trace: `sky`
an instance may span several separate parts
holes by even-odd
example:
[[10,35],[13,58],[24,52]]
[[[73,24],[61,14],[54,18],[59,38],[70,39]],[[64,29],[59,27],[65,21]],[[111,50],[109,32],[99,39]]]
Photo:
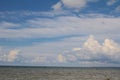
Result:
[[0,0],[0,65],[6,65],[29,66],[55,66],[76,67],[120,67],[120,11],[120,0]]

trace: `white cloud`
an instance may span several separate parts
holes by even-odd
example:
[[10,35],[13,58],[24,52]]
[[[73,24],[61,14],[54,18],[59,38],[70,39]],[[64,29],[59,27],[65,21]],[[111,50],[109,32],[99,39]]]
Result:
[[[54,63],[52,61],[57,61],[55,63],[60,62],[60,63],[71,63],[71,62],[74,62],[74,63],[84,63],[84,62],[89,62],[90,64],[93,64],[95,62],[97,66],[97,64],[100,64],[102,63],[108,65],[108,64],[120,63],[120,59],[119,59],[120,58],[120,47],[119,44],[115,43],[112,39],[105,39],[103,43],[99,43],[99,41],[94,38],[94,36],[90,35],[89,38],[86,40],[86,37],[84,38],[84,40],[80,40],[79,38],[76,38],[76,39],[79,39],[79,40],[74,40],[75,38],[74,36],[73,39],[69,38],[68,39],[64,39],[62,41],[58,41],[58,42],[47,42],[47,43],[41,43],[39,44],[38,43],[30,47],[24,47],[20,49],[23,50],[23,55],[24,55],[24,53],[26,53],[26,55],[29,55],[32,54],[31,56],[33,55],[33,51],[34,53],[39,53],[36,56],[39,56],[40,55],[40,53],[44,53],[44,55],[47,55],[47,57],[51,58],[52,60],[51,61],[49,59],[50,63]],[[37,61],[41,61],[41,60],[39,60],[40,58],[37,58]],[[24,52],[24,49],[27,50],[28,52]],[[61,52],[62,54],[56,54]],[[46,62],[48,62],[48,59],[46,59]],[[41,58],[42,60],[45,61],[45,60],[44,60]],[[34,57],[35,57],[35,54],[34,54]],[[83,41],[85,41],[84,43]],[[65,52],[65,50],[67,51]],[[29,53],[29,54],[27,54],[27,53]],[[80,43],[80,44],[77,44]],[[23,49],[23,48],[25,48]],[[36,52],[36,51],[38,51]],[[82,37],[81,37],[82,38]],[[86,40],[86,41],[85,40]],[[44,58],[44,57],[43,58]]]
[[77,51],[81,50],[81,48],[73,48],[73,51]]
[[103,48],[102,46],[103,50],[103,52],[110,54],[108,55],[114,55],[112,54],[116,53],[120,51],[118,44],[117,46],[117,42],[116,44],[113,40],[107,39],[106,38],[103,44]]
[[9,62],[14,62],[17,58],[17,56],[19,52],[19,50],[11,50],[7,56],[8,63]]
[[10,50],[8,54],[2,53],[1,53],[0,57],[0,61],[5,62],[15,62],[15,61],[18,57],[18,53],[19,55],[20,50]]
[[[110,33],[112,35],[113,33],[117,35],[118,33],[119,35],[119,28],[120,22],[119,24],[120,18],[102,18],[104,17],[98,18],[80,18],[76,16],[61,16],[63,17],[58,17],[53,19],[45,18],[44,19],[38,18],[30,20],[28,20],[24,23],[28,25],[27,27],[29,28],[17,29],[0,29],[0,38],[34,38],[47,37],[51,37],[71,35],[76,35],[87,34],[85,35],[91,34],[95,35],[97,34],[101,34],[106,35],[106,33]],[[23,26],[22,24],[21,26]],[[29,27],[30,26],[32,27]],[[17,35],[14,35],[15,34]]]
[[88,39],[84,44],[84,48],[92,52],[92,53],[96,53],[100,51],[101,51],[101,46],[98,41],[94,39],[94,36],[90,35]]
[[17,28],[21,25],[15,23],[7,22],[4,21],[0,23],[0,27],[1,26],[0,28],[8,28],[8,29],[11,28]]
[[[11,29],[1,28],[0,31],[0,38],[33,38],[52,37],[56,37],[70,35],[72,35],[74,36],[72,37],[67,38],[63,39],[60,41],[53,42],[37,43],[33,43],[33,45],[31,46],[20,47],[20,50],[22,50],[22,56],[27,57],[25,56],[29,57],[30,56],[35,58],[34,61],[39,63],[40,62],[44,61],[44,59],[37,57],[37,58],[35,57],[40,55],[38,54],[44,54],[51,58],[51,61],[56,61],[55,60],[61,62],[61,63],[69,61],[76,61],[83,62],[85,61],[90,63],[97,60],[103,62],[109,60],[105,60],[103,59],[108,59],[114,62],[118,62],[120,56],[119,45],[115,45],[118,44],[111,40],[113,38],[113,39],[118,40],[120,36],[119,34],[120,34],[119,30],[120,28],[120,19],[119,17],[117,18],[110,16],[103,15],[99,14],[99,15],[92,14],[88,15],[79,15],[80,17],[72,15],[66,16],[60,16],[52,18],[35,18],[30,20],[26,20],[23,24],[26,23],[24,24],[28,25],[21,29]],[[0,61],[9,61],[13,62],[16,60],[17,54],[3,54],[5,55],[0,56]],[[88,40],[82,45],[84,46],[81,45],[86,38],[87,35],[91,34],[92,34],[96,36],[99,41],[105,39],[103,44],[101,44],[92,36],[90,36]],[[13,24],[15,23],[5,22],[4,21],[4,26],[2,22],[3,27],[6,27],[5,23]],[[62,53],[62,57],[59,57],[61,56],[56,53]],[[74,35],[80,35],[82,36],[75,36]],[[11,26],[12,25],[8,25],[7,27]],[[106,37],[111,39],[106,39]],[[69,53],[73,53],[74,54],[69,54]],[[52,58],[50,57],[54,57],[55,59]],[[66,52],[63,52],[65,51],[66,49]],[[24,25],[19,25],[22,26]],[[8,57],[9,55],[9,59]]]
[[108,0],[107,5],[110,6],[117,2],[119,0]]
[[[32,63],[39,64],[43,63],[44,64],[61,63],[61,64],[68,63],[72,64],[73,62],[78,64],[79,65],[84,64],[82,65],[87,65],[87,63],[91,64],[92,67],[92,64],[98,66],[96,65],[100,66],[100,64],[104,64],[105,66],[111,64],[119,64],[120,62],[120,48],[119,44],[118,44],[111,39],[105,39],[103,43],[99,43],[98,40],[95,39],[94,36],[90,35],[88,39],[86,41],[86,36],[82,41],[78,38],[73,37],[73,39],[71,38],[60,40],[62,41],[54,42],[41,43],[39,44],[37,43],[32,46],[21,47],[20,49],[21,51],[21,56],[22,56],[25,58],[21,61],[24,63],[28,64]],[[19,52],[18,50],[12,50],[7,54],[5,54],[0,57],[0,61],[7,62],[15,62],[19,57],[17,56]],[[31,59],[27,59],[28,56]],[[74,39],[78,39],[79,40],[74,40]],[[61,51],[61,54],[56,54],[59,53],[60,53]],[[65,52],[63,51],[68,50]],[[86,42],[83,42],[84,41]],[[78,44],[79,43],[81,44]],[[29,62],[26,62],[27,61]]]
[[102,44],[101,44],[96,40],[95,40],[93,36],[90,36],[86,41],[86,43],[85,41],[83,46],[82,46],[80,51],[73,51],[72,54],[73,56],[76,55],[77,59],[81,61],[78,62],[86,61],[91,62],[97,61],[98,62],[102,62],[107,64],[108,63],[120,63],[120,58],[119,60],[120,56],[120,46],[112,40],[110,39],[105,39],[104,43]]
[[88,0],[73,0],[75,1],[71,0],[62,0],[62,1],[64,5],[65,6],[69,8],[71,8],[80,9],[86,5],[87,1]]
[[65,57],[61,54],[59,54],[57,59],[59,59],[57,60],[61,63],[64,63],[66,61]]
[[61,10],[62,3],[60,2],[59,2],[51,7],[55,10]]
[[[98,0],[62,0],[57,3],[58,4],[53,5],[53,7],[52,8],[56,10],[56,9],[60,9],[64,7],[66,8],[73,9],[77,10],[78,11],[85,7],[86,7],[87,3],[90,2],[96,2]],[[62,7],[62,5],[63,5],[63,6]]]

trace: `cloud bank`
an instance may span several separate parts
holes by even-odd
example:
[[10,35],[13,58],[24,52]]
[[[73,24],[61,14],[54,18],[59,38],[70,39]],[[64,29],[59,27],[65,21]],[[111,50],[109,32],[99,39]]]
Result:
[[[69,52],[68,51],[68,55],[64,55],[66,56],[66,60],[70,61],[69,60],[69,57],[67,56],[74,56],[74,57],[74,58],[70,58],[71,59],[72,59],[76,61],[83,62],[87,62],[85,61],[90,62],[94,62],[109,63],[120,63],[120,58],[119,60],[120,54],[120,46],[111,39],[105,39],[103,43],[101,44],[96,40],[95,40],[94,36],[90,35],[92,36],[88,36],[90,37],[84,42],[82,47],[80,48],[74,48],[72,52],[71,53]],[[74,59],[75,57],[76,57],[76,59]]]
[[[81,65],[82,63],[83,67],[86,63],[88,65],[92,64],[91,65],[93,64],[96,65],[101,64],[99,65],[105,64],[102,66],[109,64],[120,64],[120,48],[119,44],[118,44],[111,39],[105,39],[103,43],[98,43],[100,42],[96,40],[93,35],[90,35],[86,41],[80,46],[82,47],[73,47],[73,49],[65,51],[61,51],[60,50],[61,54],[60,53],[55,55],[55,54],[46,55],[40,54],[36,56],[34,56],[29,59],[23,56],[22,57],[24,58],[22,58],[18,56],[19,50],[12,50],[8,52],[10,53],[1,55],[0,60],[1,62],[5,62],[14,63],[19,60],[21,60],[20,62],[28,64],[39,64],[37,65],[44,64],[58,64],[56,63],[65,64],[76,64]],[[57,45],[56,43],[55,45]],[[59,47],[60,49],[60,46]]]

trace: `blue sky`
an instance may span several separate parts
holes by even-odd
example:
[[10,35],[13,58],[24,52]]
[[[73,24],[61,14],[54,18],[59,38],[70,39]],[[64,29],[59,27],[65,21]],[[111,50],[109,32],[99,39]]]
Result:
[[6,0],[1,0],[0,6],[0,10],[3,11],[9,11],[7,10],[12,11],[26,10],[35,11],[48,11],[52,8],[50,7],[57,2],[59,1],[57,0],[51,0],[53,1],[47,0],[39,0],[33,1],[35,0],[14,0],[10,1]]
[[16,65],[49,66],[66,66],[93,67],[97,66],[110,67],[120,67],[120,38],[119,40],[120,34],[119,30],[120,28],[120,0],[64,0],[29,0],[0,0],[0,65]]

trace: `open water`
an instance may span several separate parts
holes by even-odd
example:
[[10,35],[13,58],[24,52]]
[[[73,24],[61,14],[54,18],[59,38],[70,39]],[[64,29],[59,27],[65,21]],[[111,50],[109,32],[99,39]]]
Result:
[[0,80],[120,80],[120,68],[74,68],[76,67],[72,68],[65,68],[49,67],[0,67]]

